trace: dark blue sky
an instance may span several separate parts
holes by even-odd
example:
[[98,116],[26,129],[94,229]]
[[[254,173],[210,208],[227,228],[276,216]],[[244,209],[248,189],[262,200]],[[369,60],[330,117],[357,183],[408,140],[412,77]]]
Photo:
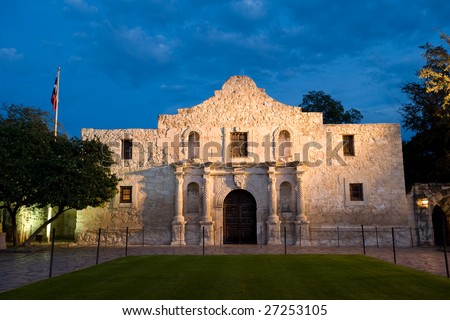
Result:
[[428,42],[440,46],[439,32],[450,34],[450,4],[443,0],[353,1],[298,0],[191,1],[171,0],[58,0],[46,1],[24,0],[2,0],[0,7],[0,102],[34,106],[51,112],[50,97],[57,68],[61,67],[59,118],[68,134],[79,136],[81,128],[156,128],[158,114],[175,113],[177,109],[193,106],[210,97],[231,75],[248,75],[273,98],[289,105],[298,105],[309,90],[322,90],[349,108],[358,108],[364,115],[363,122],[400,122],[398,107],[407,100],[400,90],[403,84],[417,80],[416,72],[422,67],[425,61],[418,46]]

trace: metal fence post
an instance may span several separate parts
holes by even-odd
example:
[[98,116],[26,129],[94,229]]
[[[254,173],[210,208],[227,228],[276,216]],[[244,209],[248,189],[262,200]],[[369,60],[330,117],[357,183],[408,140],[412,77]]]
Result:
[[444,222],[442,230],[443,230],[443,244],[444,254],[446,269],[446,274],[448,279],[450,277],[449,272],[448,259],[447,254],[447,250],[446,246],[447,238],[446,240],[447,236],[446,231],[447,227],[445,219],[444,218]]
[[396,253],[395,242],[394,227],[392,227],[392,242],[393,248],[394,262],[396,265]]
[[417,246],[421,246],[420,239],[420,230],[417,226],[415,229],[415,233],[417,241]]
[[142,229],[142,247],[144,247],[145,243],[145,226],[143,226]]
[[99,228],[98,233],[98,239],[97,250],[96,261],[96,265],[98,265],[99,257],[100,244],[101,236],[101,228]]
[[125,256],[129,255],[128,254],[128,232],[129,228],[127,226],[126,229],[126,237],[125,252]]
[[205,255],[205,229],[206,228],[202,227],[202,243],[203,251],[203,255]]
[[364,255],[366,255],[365,240],[364,230],[364,226],[362,225],[361,224],[362,239],[363,245],[363,249]]
[[377,248],[379,248],[379,242],[378,235],[378,231],[377,227],[375,227],[375,231],[376,237]]
[[49,274],[49,278],[53,277],[52,276],[53,262],[54,251],[55,233],[55,228],[53,228],[52,233],[51,251],[50,264]]
[[284,246],[285,256],[287,253],[287,229],[285,225],[284,230]]
[[410,233],[411,245],[412,249],[414,247],[413,240],[412,227],[410,227]]

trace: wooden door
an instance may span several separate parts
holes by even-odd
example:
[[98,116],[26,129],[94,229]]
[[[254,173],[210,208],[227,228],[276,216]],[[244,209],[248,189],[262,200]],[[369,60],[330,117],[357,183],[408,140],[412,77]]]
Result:
[[248,191],[238,189],[233,191],[228,194],[224,201],[224,244],[256,244],[256,202],[253,196]]

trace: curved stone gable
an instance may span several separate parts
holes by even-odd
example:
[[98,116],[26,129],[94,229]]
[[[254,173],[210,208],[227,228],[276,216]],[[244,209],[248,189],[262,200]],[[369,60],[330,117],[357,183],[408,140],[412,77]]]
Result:
[[258,88],[253,80],[246,76],[231,76],[223,85],[221,90],[216,90],[214,96],[197,105],[190,108],[178,109],[178,114],[174,115],[159,115],[158,128],[175,127],[194,127],[199,125],[213,127],[233,127],[237,122],[246,126],[272,126],[279,123],[291,123],[300,124],[311,121],[317,124],[322,124],[322,117],[321,113],[303,113],[301,108],[287,105],[277,101],[266,94],[264,89]]
[[236,76],[238,75],[230,77],[223,85],[222,88],[222,92],[226,92],[240,94],[244,94],[251,91],[257,92],[264,93],[265,90],[261,88],[257,88],[256,84],[250,77],[244,76]]

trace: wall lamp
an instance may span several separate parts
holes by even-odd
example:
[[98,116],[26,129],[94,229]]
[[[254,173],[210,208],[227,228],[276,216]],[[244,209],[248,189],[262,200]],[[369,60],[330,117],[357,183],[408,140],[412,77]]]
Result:
[[417,200],[417,204],[419,208],[428,208],[428,206],[429,200],[426,198],[420,198]]

